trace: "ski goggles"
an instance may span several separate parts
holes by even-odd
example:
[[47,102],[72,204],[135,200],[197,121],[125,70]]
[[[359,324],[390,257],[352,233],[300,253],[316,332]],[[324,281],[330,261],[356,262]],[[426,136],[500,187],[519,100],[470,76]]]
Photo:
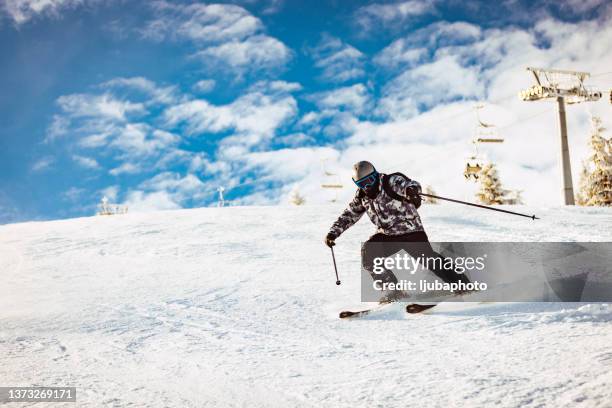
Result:
[[364,189],[376,183],[379,177],[379,174],[376,170],[368,175],[358,180],[353,180],[356,185],[361,189]]

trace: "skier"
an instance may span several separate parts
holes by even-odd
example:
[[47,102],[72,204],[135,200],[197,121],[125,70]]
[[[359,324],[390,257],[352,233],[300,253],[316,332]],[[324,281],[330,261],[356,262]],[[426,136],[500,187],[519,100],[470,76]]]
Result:
[[[434,251],[430,244],[417,210],[421,204],[421,185],[400,173],[387,174],[379,173],[369,161],[360,161],[354,165],[352,178],[358,188],[352,201],[331,228],[325,239],[326,246],[335,246],[335,240],[345,231],[354,224],[367,212],[370,219],[377,227],[377,232],[369,238],[367,242],[387,243],[374,250],[362,251],[362,265],[376,281],[398,283],[396,276],[388,270],[381,274],[374,274],[374,258],[391,256],[401,249],[405,250],[413,257],[423,256],[430,258],[438,258],[443,257]],[[433,262],[434,266],[430,271],[446,282],[452,283],[461,281],[465,284],[469,283],[467,276],[455,272],[452,267],[444,267],[445,262]],[[396,300],[406,295],[400,291],[389,293],[385,300]],[[400,244],[405,242],[416,243],[408,246]]]

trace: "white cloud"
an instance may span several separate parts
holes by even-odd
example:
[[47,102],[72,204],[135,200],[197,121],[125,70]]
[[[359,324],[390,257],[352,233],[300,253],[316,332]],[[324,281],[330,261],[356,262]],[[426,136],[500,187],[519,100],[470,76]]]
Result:
[[139,185],[137,189],[128,191],[124,204],[127,205],[131,212],[152,211],[159,210],[176,209],[181,208],[187,202],[194,202],[199,203],[206,198],[210,199],[215,193],[215,189],[209,186],[193,174],[189,173],[183,176],[175,172],[162,172],[145,181]]
[[231,172],[232,168],[231,163],[221,160],[212,161],[202,154],[200,154],[193,157],[188,170],[191,172],[200,172],[207,175],[227,175]]
[[250,92],[259,92],[271,94],[278,95],[286,93],[290,93],[302,90],[302,86],[298,83],[294,82],[288,82],[280,80],[276,80],[272,81],[259,81],[250,86],[249,89]]
[[338,88],[309,95],[307,99],[314,103],[319,110],[309,112],[302,116],[298,122],[298,127],[302,130],[306,129],[311,134],[316,134],[323,135],[336,140],[341,137],[345,137],[349,135],[353,132],[358,121],[357,117],[362,116],[369,116],[369,111],[372,106],[372,97],[368,89],[365,85],[359,83],[353,85]]
[[157,17],[149,23],[143,31],[145,38],[160,41],[168,39],[192,42],[199,49],[191,56],[203,63],[210,69],[214,69],[224,74],[229,67],[240,78],[248,72],[281,67],[291,59],[292,53],[282,42],[265,34],[262,22],[242,7],[229,4],[178,4],[161,1],[153,4]]
[[365,85],[359,83],[354,85],[317,93],[311,96],[311,100],[321,109],[327,109],[346,110],[357,113],[362,113],[368,105],[370,101],[370,95]]
[[[185,95],[176,94],[176,103],[169,106],[162,105],[161,116],[155,122],[151,116],[157,113],[155,109],[136,118],[126,113],[129,109],[108,109],[108,105],[114,106],[115,101],[121,101],[123,106],[140,106],[144,104],[127,98],[120,99],[109,91],[137,90],[145,93],[144,97],[154,95],[161,87],[143,77],[117,78],[99,85],[106,92],[102,95],[68,95],[60,98],[63,113],[57,117],[69,119],[64,130],[75,137],[62,139],[67,143],[73,142],[78,149],[86,149],[87,153],[74,153],[74,160],[82,166],[94,168],[98,163],[94,160],[99,155],[105,158],[104,163],[110,163],[107,172],[113,176],[129,174],[149,174],[168,169],[183,168],[198,174],[230,174],[240,161],[240,157],[255,147],[260,148],[273,139],[279,130],[297,115],[297,102],[291,93],[301,90],[300,84],[283,81],[259,81],[249,87],[244,95],[225,105],[214,105],[205,100],[191,100]],[[178,133],[189,136],[222,134],[218,142],[215,161],[206,155],[180,148],[181,138]],[[174,202],[181,203],[188,198],[185,194],[179,195],[178,191],[171,191]],[[141,188],[150,189],[152,185],[143,185]],[[129,95],[140,98],[144,95]],[[168,129],[177,129],[175,134]],[[194,179],[186,178],[183,183]]]
[[352,46],[348,45],[339,39],[328,35],[324,35],[318,45],[310,51],[315,61],[315,66],[322,70],[321,78],[332,82],[344,82],[362,77],[365,73],[364,68],[364,54]]
[[171,167],[176,166],[182,166],[189,165],[200,153],[181,149],[178,145],[176,146],[171,146],[164,148],[155,164],[150,168],[157,170],[164,170]]
[[139,185],[143,190],[164,191],[168,193],[175,202],[179,203],[188,199],[201,199],[206,195],[212,194],[215,190],[211,187],[207,187],[207,185],[194,174],[187,174],[183,177],[179,174],[175,172],[164,172],[156,175],[152,178]]
[[84,168],[93,169],[99,169],[100,167],[99,163],[94,159],[90,157],[87,157],[79,155],[73,155],[72,157],[75,162],[80,166]]
[[457,57],[449,55],[440,58],[430,63],[421,65],[415,68],[407,70],[385,85],[377,112],[384,116],[392,118],[404,118],[412,116],[424,108],[428,109],[440,103],[447,103],[457,99],[475,99],[484,97],[485,88],[479,74],[479,68],[475,66],[462,66],[458,61]]
[[410,48],[406,43],[406,39],[398,39],[384,49],[374,57],[374,62],[379,65],[389,68],[407,68],[412,67],[420,63],[429,53],[428,49],[424,47]]
[[[284,4],[285,0],[267,0],[267,4],[265,8],[262,10],[262,14],[274,14],[280,11],[282,8]],[[266,3],[265,1],[264,4]]]
[[192,41],[208,43],[215,42],[222,42],[243,39],[260,31],[263,27],[261,21],[242,7],[229,4],[177,4],[159,0],[152,4],[159,17],[149,22],[143,33],[145,37],[157,40],[162,40],[169,37],[176,39],[187,39]]
[[[73,143],[77,149],[87,149],[87,153],[80,151],[73,154],[73,160],[83,167],[93,169],[102,168],[96,159],[96,155],[105,156],[105,162],[113,163],[109,170],[110,175],[133,174],[177,163],[186,159],[176,154],[176,148],[180,141],[180,137],[163,129],[157,128],[150,124],[151,114],[144,106],[158,104],[152,111],[156,114],[159,107],[163,108],[168,104],[185,100],[185,96],[180,94],[175,86],[159,86],[144,77],[118,78],[102,83],[97,87],[103,89],[103,94],[73,94],[59,97],[57,102],[63,112],[54,116],[53,123],[48,130],[46,142],[57,140],[58,136],[70,134],[70,138],[62,138],[63,143]],[[129,93],[120,97],[116,93]]]
[[95,117],[118,121],[125,121],[129,115],[141,115],[147,112],[142,103],[134,103],[116,99],[110,94],[105,93],[101,95],[81,94],[75,94],[58,97],[57,102],[63,111],[69,116],[74,118],[87,117]]
[[282,66],[290,60],[292,56],[291,52],[283,43],[276,39],[265,35],[253,36],[241,41],[231,41],[218,45],[208,47],[195,53],[193,57],[208,66],[219,70],[229,68],[241,75],[248,71],[257,70],[267,70]]
[[70,125],[70,121],[67,117],[60,115],[54,115],[51,123],[47,129],[45,140],[45,142],[50,142],[57,138],[66,134],[68,129]]
[[[387,143],[395,145],[406,143],[430,144],[443,146],[449,143],[463,141],[467,147],[475,120],[472,102],[460,101],[452,104],[441,104],[428,111],[405,118],[398,117],[381,122],[367,121],[361,121],[355,128],[354,132],[346,142],[352,145],[363,145],[367,146],[379,143]],[[438,118],[453,117],[453,126],[448,126],[445,121]],[[456,129],[469,129],[469,133],[456,132]]]
[[236,0],[236,2],[247,5],[251,7],[257,7],[258,10],[261,10],[260,13],[265,15],[274,14],[280,11],[283,7],[285,0]]
[[128,192],[126,199],[123,204],[127,206],[130,212],[148,212],[152,211],[177,209],[181,208],[180,204],[174,201],[168,192],[164,191],[157,191],[148,193],[138,190]]
[[239,98],[230,104],[218,106],[209,103],[203,100],[196,100],[183,103],[167,109],[164,114],[166,125],[171,127],[183,124],[188,135],[195,135],[209,133],[218,133],[228,131],[234,131],[241,134],[244,142],[251,144],[257,143],[263,139],[269,139],[273,137],[277,129],[297,113],[297,103],[293,97],[289,95],[270,96],[259,92],[253,92]]
[[435,41],[435,44],[439,46],[450,45],[458,45],[462,43],[468,43],[481,38],[482,30],[479,26],[469,23],[460,21],[456,22],[448,22],[442,21],[428,26],[420,35],[428,37],[431,42]]
[[130,123],[125,126],[110,144],[111,147],[116,147],[132,158],[140,156],[148,156],[166,149],[171,146],[176,144],[180,141],[180,137],[169,132],[153,128],[149,125],[144,123]]
[[[252,152],[244,156],[241,170],[245,172],[255,172],[257,176],[257,183],[252,184],[253,190],[251,194],[236,201],[237,204],[247,205],[282,204],[287,203],[287,198],[291,190],[299,186],[300,193],[308,196],[312,203],[321,203],[329,198],[328,192],[321,189],[320,185],[322,178],[322,158],[336,158],[339,154],[334,148],[318,146],[316,147],[302,147],[261,152]],[[266,182],[275,181],[276,187],[270,187]]]
[[140,166],[134,164],[129,162],[125,162],[119,166],[114,168],[109,171],[109,174],[116,176],[123,174],[132,174],[139,173],[141,170]]
[[89,127],[89,123],[84,130],[88,134],[82,137],[78,142],[79,147],[92,148],[103,147],[107,145],[109,140],[113,137],[114,132],[116,132],[118,128],[114,127],[105,131],[98,132],[95,126]]
[[54,16],[59,16],[61,10],[69,8],[73,8],[85,3],[95,3],[99,0],[3,0],[3,7],[4,11],[18,26],[25,23],[38,15],[43,14]]
[[216,85],[216,81],[213,79],[204,79],[206,80],[201,80],[195,83],[192,88],[195,92],[200,93],[206,93],[210,92],[214,89]]
[[482,32],[481,28],[473,24],[462,22],[451,22],[441,21],[429,25],[423,28],[410,33],[410,35],[397,39],[377,54],[374,58],[374,62],[379,65],[389,68],[410,68],[425,62],[434,54],[433,50],[454,45],[454,46],[473,43],[482,37]]
[[406,45],[415,45],[439,48],[440,47],[455,45],[453,46],[472,43],[482,38],[482,30],[479,26],[469,23],[460,21],[456,22],[439,21],[416,31],[402,39]]
[[117,199],[120,191],[120,187],[117,185],[112,185],[100,190],[99,191],[100,198],[106,196],[110,201],[111,202],[115,202]]
[[387,29],[401,25],[405,28],[411,21],[425,15],[430,15],[436,13],[435,1],[429,0],[409,0],[395,3],[388,3],[384,4],[376,3],[361,7],[357,12],[355,16],[355,21],[362,30],[369,31],[377,27],[381,26]]
[[263,176],[275,175],[278,180],[289,181],[298,179],[311,172],[320,173],[321,158],[327,155],[332,155],[336,152],[328,147],[299,147],[297,148],[290,148],[261,152],[252,152],[245,157],[245,167],[250,168],[260,167]]
[[51,156],[45,156],[35,161],[31,167],[31,171],[36,172],[40,172],[45,171],[51,168],[51,167],[55,161],[55,159]]
[[313,137],[301,132],[297,132],[299,133],[294,133],[282,136],[283,137],[277,137],[275,141],[283,145],[295,147],[303,146],[305,144],[314,144],[315,140]]
[[159,87],[152,81],[143,77],[132,77],[128,78],[120,77],[108,81],[100,85],[103,88],[121,88],[138,90],[146,94],[148,98],[148,103],[171,104],[177,102],[179,98],[178,91],[176,86],[171,86]]

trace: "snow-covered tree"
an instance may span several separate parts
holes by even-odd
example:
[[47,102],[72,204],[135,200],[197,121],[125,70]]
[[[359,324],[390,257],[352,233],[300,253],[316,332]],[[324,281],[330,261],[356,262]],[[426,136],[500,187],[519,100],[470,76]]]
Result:
[[111,204],[106,196],[103,197],[98,205],[98,210],[97,215],[109,215],[126,214],[128,211],[128,207],[125,205]]
[[580,180],[579,191],[576,198],[577,204],[585,206],[612,206],[612,139],[606,139],[603,135],[604,127],[603,129],[600,117],[593,117],[591,136],[589,143],[591,150],[591,154],[585,162],[584,160]]
[[[427,185],[425,189],[424,193],[432,195],[436,195],[435,191],[433,190],[432,186],[428,185]],[[425,202],[429,204],[438,204],[438,200],[434,198],[426,197],[426,198]]]
[[290,193],[289,198],[289,203],[297,206],[304,205],[306,200],[305,199],[299,192],[298,190],[294,190]]
[[476,195],[477,200],[483,204],[487,205],[498,204],[506,204],[508,190],[503,189],[499,178],[495,164],[489,163],[484,165],[479,174],[480,187]]

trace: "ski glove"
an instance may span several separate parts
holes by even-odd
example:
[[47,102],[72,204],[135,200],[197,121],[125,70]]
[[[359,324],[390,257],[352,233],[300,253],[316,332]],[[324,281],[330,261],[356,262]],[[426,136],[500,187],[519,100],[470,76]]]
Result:
[[409,201],[418,209],[421,205],[422,200],[419,194],[419,192],[418,187],[414,186],[410,186],[406,188],[406,196]]
[[333,235],[329,234],[328,234],[325,239],[325,243],[328,247],[332,248],[331,247],[335,246],[335,238]]

